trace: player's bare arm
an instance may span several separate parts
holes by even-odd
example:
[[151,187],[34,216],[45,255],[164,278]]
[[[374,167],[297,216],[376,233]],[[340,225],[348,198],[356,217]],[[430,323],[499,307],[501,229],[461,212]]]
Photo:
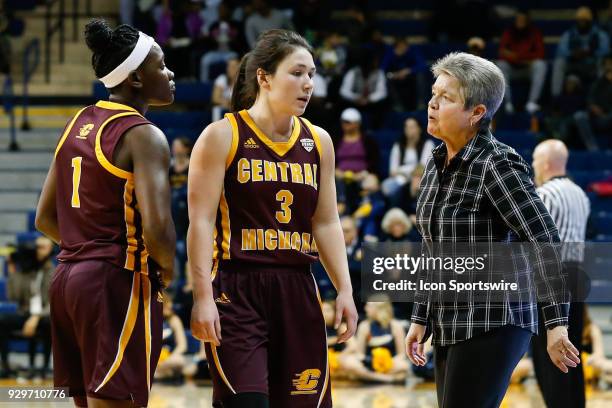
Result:
[[342,230],[337,209],[337,205],[335,181],[335,163],[333,145],[329,135],[323,128],[315,127],[320,137],[322,151],[321,164],[321,184],[318,202],[312,222],[313,235],[318,248],[321,261],[338,293],[336,304],[336,329],[340,324],[343,318],[347,324],[347,329],[339,335],[338,342],[342,343],[352,337],[355,332],[358,318],[352,295],[352,290]]
[[56,181],[55,160],[53,160],[51,164],[41,193],[36,212],[35,225],[38,230],[58,244],[60,240],[59,233],[59,229],[57,217],[56,200]]
[[143,223],[143,232],[145,243],[153,260],[161,267],[163,281],[166,286],[171,282],[174,262],[176,236],[171,214],[169,173],[170,153],[167,141],[164,134],[156,127],[152,125],[144,125],[132,128],[123,137],[123,146],[129,153],[132,161],[136,196]]
[[229,122],[226,119],[213,123],[204,130],[195,144],[191,156],[188,180],[188,203],[190,224],[187,236],[188,259],[193,281],[194,306],[192,311],[191,324],[192,334],[198,339],[212,343],[218,346],[221,340],[221,330],[218,312],[214,301],[212,288],[211,275],[213,248],[213,230],[225,175],[227,157],[231,148],[232,134]]

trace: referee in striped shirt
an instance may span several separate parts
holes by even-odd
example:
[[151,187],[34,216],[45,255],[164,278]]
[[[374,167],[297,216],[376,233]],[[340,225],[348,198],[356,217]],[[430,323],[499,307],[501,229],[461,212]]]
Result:
[[[572,244],[564,246],[562,254],[570,282],[578,282],[581,271],[580,265],[583,259],[582,246],[575,243],[584,243],[587,222],[590,211],[590,202],[584,191],[566,176],[566,167],[569,155],[565,144],[558,140],[546,140],[537,146],[533,154],[533,165],[537,192],[551,215],[558,229],[561,242]],[[585,408],[585,390],[582,366],[564,375],[551,361],[546,350],[546,337],[542,335],[532,338],[533,359],[536,376],[548,408]],[[581,342],[583,324],[584,302],[571,302],[568,331],[570,340],[578,350],[582,351]],[[540,318],[540,334],[546,332]]]

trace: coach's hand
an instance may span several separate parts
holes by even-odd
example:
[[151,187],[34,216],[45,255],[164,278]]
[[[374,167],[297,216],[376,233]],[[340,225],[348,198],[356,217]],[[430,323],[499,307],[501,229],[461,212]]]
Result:
[[191,317],[191,331],[194,338],[206,342],[212,342],[216,347],[220,346],[221,338],[221,331],[220,320],[217,308],[213,298],[194,302]]
[[576,367],[580,362],[579,353],[575,346],[571,342],[568,337],[568,332],[566,326],[558,326],[547,331],[547,348],[550,358],[554,365],[558,367],[563,372],[567,374],[569,370],[568,367]]
[[346,323],[346,329],[338,335],[337,343],[344,343],[354,335],[357,325],[358,316],[351,291],[346,292],[339,292],[339,293],[336,299],[336,317],[334,326],[337,331],[339,328],[343,318]]
[[417,366],[424,366],[427,361],[424,351],[424,344],[421,344],[421,340],[423,339],[426,330],[426,326],[419,324],[415,323],[411,323],[407,336],[405,341],[406,353],[408,357],[413,364]]

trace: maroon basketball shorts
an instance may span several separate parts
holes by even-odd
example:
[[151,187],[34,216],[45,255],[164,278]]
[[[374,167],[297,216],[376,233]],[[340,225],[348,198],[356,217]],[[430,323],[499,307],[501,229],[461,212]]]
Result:
[[317,286],[308,266],[288,267],[261,266],[250,264],[239,265],[223,262],[213,281],[213,291],[220,318],[222,338],[220,348],[206,342],[206,352],[213,381],[213,407],[222,407],[222,400],[236,393],[254,392],[268,394],[271,408],[332,408],[331,390],[327,357],[326,331]]
[[54,369],[54,386],[67,387],[77,406],[87,406],[86,397],[109,400],[131,400],[139,407],[147,406],[151,383],[161,349],[162,325],[162,309],[161,296],[153,289],[147,276],[124,269],[107,262],[91,260],[74,263],[60,264],[54,274],[50,289],[50,299]]

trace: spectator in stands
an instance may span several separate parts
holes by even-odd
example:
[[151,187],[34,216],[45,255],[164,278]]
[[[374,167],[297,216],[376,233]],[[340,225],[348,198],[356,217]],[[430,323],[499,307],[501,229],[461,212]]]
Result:
[[498,65],[504,74],[506,80],[505,109],[507,113],[512,113],[514,109],[510,83],[511,79],[519,77],[530,77],[531,84],[527,103],[525,107],[526,111],[532,114],[541,109],[538,102],[544,85],[547,67],[545,60],[545,52],[543,38],[541,32],[531,21],[527,11],[519,11],[516,16],[513,25],[505,30],[500,41]]
[[[40,372],[44,375],[48,368],[51,346],[48,293],[54,268],[52,257],[54,249],[54,244],[50,239],[41,236],[36,239],[36,262],[28,267],[10,267],[7,285],[7,296],[9,300],[17,303],[17,313],[4,314],[0,315],[0,349],[2,369],[1,377],[6,378],[11,373],[8,361],[8,340],[17,333],[22,337],[31,338],[36,337],[42,341],[45,355],[44,365]],[[35,371],[34,362],[35,353],[30,353],[30,376],[32,377]]]
[[592,380],[588,373],[592,371],[592,376],[596,378],[601,378],[609,384],[612,384],[612,360],[606,357],[603,336],[601,328],[591,320],[586,306],[584,309],[584,326],[582,336],[583,353],[586,353],[584,360],[585,368],[585,381]]
[[335,140],[336,168],[336,180],[339,201],[345,204],[345,213],[354,213],[359,201],[360,183],[369,174],[378,174],[379,149],[376,141],[363,132],[361,124],[361,115],[356,108],[346,108],[341,115],[342,137]]
[[344,70],[347,58],[347,51],[341,36],[337,31],[331,30],[323,36],[322,44],[315,51],[316,58],[318,63],[317,72],[321,74],[329,83],[335,78],[340,77]]
[[408,373],[409,363],[404,352],[404,340],[405,332],[404,325],[394,318],[392,303],[388,301],[376,302],[368,301],[365,307],[366,319],[359,324],[355,338],[348,343],[347,348],[339,359],[341,368],[357,379],[384,383],[399,382],[404,381]]
[[339,24],[340,31],[347,39],[347,44],[357,47],[366,42],[372,30],[373,25],[371,13],[366,13],[364,5],[365,1],[351,1],[344,12],[344,19]]
[[330,26],[329,18],[330,16],[329,10],[326,8],[327,4],[324,0],[305,0],[297,2],[297,3],[294,9],[292,18],[295,30],[303,35],[309,43],[313,44],[317,42],[318,33]]
[[183,369],[183,375],[188,379],[199,380],[206,379],[210,379],[210,373],[206,359],[205,346],[205,342],[200,342],[200,347],[197,353],[193,356],[191,361],[187,363]]
[[554,62],[551,86],[551,92],[554,97],[561,93],[563,82],[566,74],[571,73],[579,76],[584,83],[590,83],[596,78],[599,65],[604,56],[609,53],[609,35],[594,24],[592,11],[587,7],[579,7],[576,12],[576,25],[563,33],[558,44],[556,55]]
[[467,48],[467,52],[474,55],[482,57],[484,57],[486,46],[486,44],[484,40],[480,37],[473,37],[469,38],[466,44]]
[[586,94],[581,79],[575,75],[571,74],[566,77],[563,92],[558,96],[554,97],[551,104],[551,108],[549,113],[543,117],[543,133],[550,137],[561,140],[571,148],[575,148],[582,147],[582,143],[576,143],[573,136],[575,132],[575,123],[574,114],[579,111],[584,111],[586,108]]
[[385,234],[384,241],[391,242],[412,242],[417,241],[420,239],[413,227],[413,222],[407,214],[401,208],[392,208],[387,211],[382,220],[382,229]]
[[200,64],[200,81],[210,81],[214,79],[211,75],[211,66],[220,63],[228,63],[232,59],[238,59],[238,56],[244,52],[244,34],[240,23],[232,19],[232,9],[226,0],[218,5],[218,20],[211,24],[209,28],[207,40],[207,52],[201,57]]
[[[186,257],[186,237],[189,224],[187,201],[187,180],[189,168],[190,155],[193,144],[190,138],[182,137],[178,137],[172,143],[172,159],[169,176],[171,187],[171,199],[172,212],[176,233],[176,259],[178,266],[175,283],[178,283],[185,279]],[[183,299],[177,298],[177,303]]]
[[135,0],[135,5],[131,18],[129,15],[125,17],[127,19],[132,18],[134,22],[134,26],[143,32],[151,34],[156,32],[157,22],[155,15],[159,7],[156,1],[152,0]]
[[292,23],[284,12],[280,10],[271,7],[268,0],[253,0],[251,4],[253,12],[245,21],[245,33],[247,42],[250,48],[254,48],[256,42],[260,34],[261,33],[268,30],[278,28],[293,30],[293,26]]
[[358,312],[361,316],[364,304],[360,297],[361,289],[361,263],[362,257],[361,240],[355,219],[351,216],[343,216],[341,219],[341,225],[343,232],[345,243],[350,276],[353,289],[353,297]]
[[389,87],[390,93],[395,109],[399,111],[410,111],[416,108],[420,110],[425,107],[425,100],[428,93],[428,86],[425,76],[427,72],[427,65],[425,60],[418,48],[411,46],[406,39],[402,37],[395,38],[394,46],[388,49],[383,58],[380,66],[384,70],[389,81]]
[[227,60],[226,69],[225,74],[221,74],[215,79],[213,87],[212,98],[213,107],[212,108],[212,122],[220,120],[225,112],[229,112],[232,92],[237,77],[240,61],[236,56]]
[[[605,58],[603,65],[603,75],[593,83],[589,92],[587,99],[587,106],[588,112],[584,111],[577,112],[574,116],[580,137],[588,150],[592,151],[596,151],[599,147],[593,131],[600,132],[608,132],[612,130],[612,55]],[[610,147],[609,141],[605,149]]]
[[180,0],[176,1],[164,0],[155,35],[157,43],[163,47],[166,60],[171,60],[176,77],[182,78],[187,77],[196,78],[196,56],[201,54],[200,50],[203,45],[203,35],[202,31],[204,22],[200,15],[202,3],[198,1]]
[[382,122],[386,108],[386,102],[388,94],[385,74],[379,65],[379,61],[375,56],[367,54],[363,49],[357,57],[358,64],[349,69],[343,78],[340,90],[340,95],[345,105],[355,107],[368,114],[369,124],[374,129],[379,128]]
[[[10,24],[10,17],[6,11],[4,1],[0,1],[0,74],[8,75],[10,72],[11,48],[9,32]],[[2,87],[4,83],[0,82],[0,90]],[[2,75],[0,75],[0,79],[2,79]]]
[[163,311],[163,315],[164,319],[163,324],[162,349],[158,365],[154,375],[156,380],[166,381],[164,382],[182,383],[183,375],[183,370],[186,364],[186,360],[184,355],[187,351],[187,341],[183,324],[180,318],[174,313],[172,301],[167,294],[164,298]]
[[379,234],[379,225],[385,210],[386,204],[383,195],[380,190],[380,184],[377,176],[373,174],[369,174],[361,183],[361,200],[357,209],[353,215],[357,222],[364,241],[371,242],[378,241]]
[[418,121],[414,118],[407,118],[404,122],[403,134],[393,146],[391,150],[389,164],[389,177],[382,182],[382,192],[387,198],[391,207],[401,207],[405,209],[410,208],[406,200],[410,194],[412,176],[415,169],[420,165],[424,167],[431,154],[434,145],[433,141],[424,137],[422,133],[422,129]]
[[602,27],[604,30],[608,35],[611,40],[612,38],[612,0],[610,0],[608,8],[601,14],[602,18]]

